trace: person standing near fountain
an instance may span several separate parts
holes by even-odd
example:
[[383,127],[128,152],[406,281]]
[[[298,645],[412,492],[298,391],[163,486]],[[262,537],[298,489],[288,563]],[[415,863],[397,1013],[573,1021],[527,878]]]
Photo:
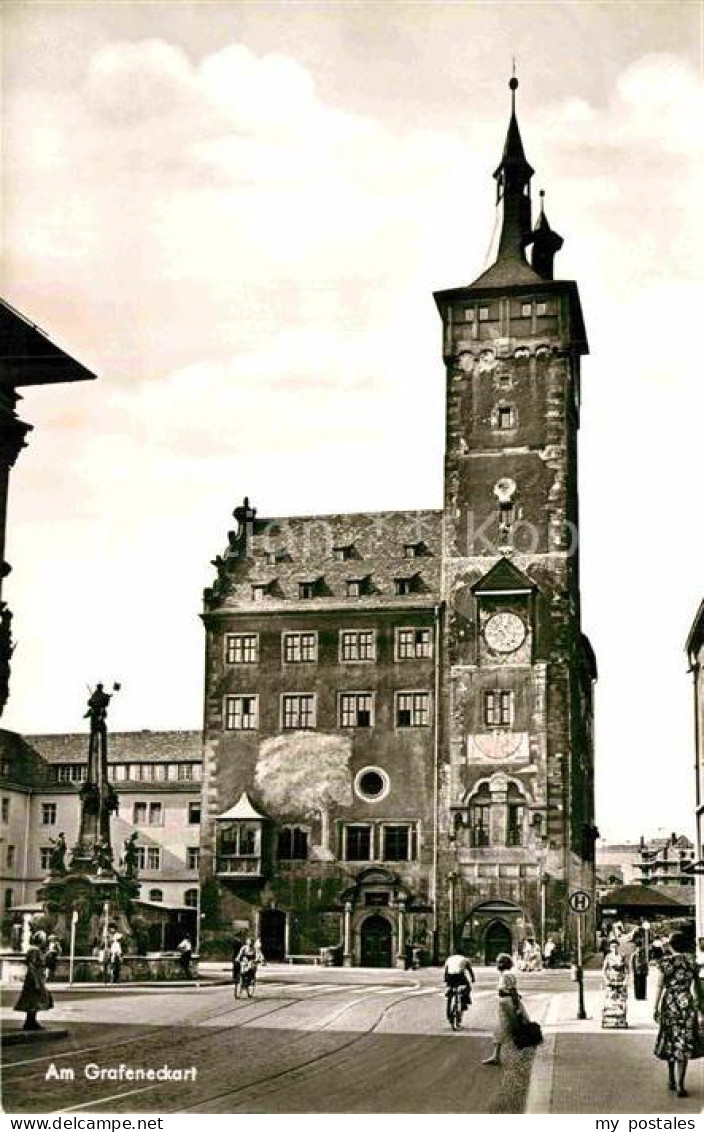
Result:
[[44,1028],[37,1022],[37,1012],[51,1010],[54,1005],[53,998],[46,985],[45,972],[45,949],[46,937],[43,932],[37,932],[31,938],[29,947],[26,953],[26,962],[27,968],[21,993],[13,1009],[26,1015],[23,1031],[38,1031]]

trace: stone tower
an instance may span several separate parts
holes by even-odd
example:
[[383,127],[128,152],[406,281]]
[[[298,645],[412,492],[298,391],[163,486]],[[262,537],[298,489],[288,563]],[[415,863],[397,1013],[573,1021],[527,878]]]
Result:
[[569,945],[573,927],[565,904],[568,890],[593,888],[593,791],[592,690],[596,674],[594,657],[580,623],[577,456],[580,403],[580,359],[588,350],[577,285],[553,278],[553,260],[563,241],[550,227],[542,203],[533,227],[530,185],[533,171],[526,158],[515,113],[516,78],[511,80],[511,115],[501,162],[494,173],[502,224],[495,263],[471,284],[434,295],[442,318],[447,390],[442,596],[447,607],[444,658],[445,769],[440,814],[446,825],[440,874],[446,877],[448,929],[472,953],[490,959],[525,938],[561,937]]

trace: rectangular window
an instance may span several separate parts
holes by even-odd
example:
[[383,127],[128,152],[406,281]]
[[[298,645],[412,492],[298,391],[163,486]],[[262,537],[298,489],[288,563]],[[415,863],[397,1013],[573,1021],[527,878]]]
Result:
[[340,546],[333,548],[333,557],[335,561],[347,561],[356,558],[355,547],[351,544],[343,546]]
[[473,323],[476,318],[476,313],[474,308],[465,308],[464,314],[466,322]]
[[199,865],[200,850],[199,847],[187,847],[187,868],[190,870],[194,870],[198,869]]
[[341,693],[339,698],[340,712],[340,726],[346,728],[371,727],[373,722],[372,712],[373,698],[371,693]]
[[259,639],[258,634],[252,633],[250,634],[227,634],[226,639],[226,664],[253,664],[259,661]]
[[283,658],[285,663],[316,663],[318,658],[318,637],[316,632],[292,632],[283,634]]
[[43,873],[50,869],[50,864],[52,851],[52,847],[40,847],[39,854],[40,869]]
[[521,317],[531,317],[532,313],[532,303],[523,303],[521,306]]
[[524,809],[523,805],[513,804],[509,804],[507,815],[507,845],[512,846],[520,846],[523,842],[523,831]]
[[253,695],[245,696],[225,696],[225,730],[254,730],[258,728],[258,696]]
[[538,302],[536,306],[536,312],[539,317],[547,316],[547,304],[544,302]]
[[404,824],[402,825],[383,825],[382,830],[382,859],[389,861],[404,861],[416,859],[415,847],[414,828],[410,825]]
[[489,321],[489,307],[479,307],[479,322]]
[[5,778],[10,777],[10,761],[3,758],[0,762],[0,777]]
[[188,824],[195,825],[200,825],[201,817],[201,802],[190,802],[188,806]]
[[194,777],[194,764],[188,763],[178,764],[178,780],[184,782],[193,781]]
[[283,728],[289,730],[312,729],[316,727],[315,695],[311,694],[283,695],[283,707],[282,718]]
[[488,846],[490,843],[490,800],[474,802],[470,808],[469,814],[470,820],[471,843],[472,847],[479,848]]
[[345,859],[349,861],[369,861],[372,857],[372,827],[368,825],[346,825],[345,830]]
[[366,591],[366,580],[356,579],[346,581],[346,595],[349,597],[361,597]]
[[407,727],[425,727],[430,725],[430,694],[426,692],[398,692],[396,696],[396,726],[400,728]]
[[512,429],[514,426],[514,413],[512,407],[500,407],[498,411],[498,425],[499,429],[504,430]]
[[286,827],[279,830],[277,841],[277,856],[279,860],[306,860],[308,856],[308,836],[307,831],[298,827]]
[[149,870],[159,870],[161,866],[161,850],[156,847],[147,847],[147,859],[146,868]]
[[6,797],[3,797],[0,803],[0,815],[3,823],[8,823],[10,810],[10,799]]
[[164,821],[163,807],[162,802],[153,802],[149,804],[149,826],[162,826]]
[[418,629],[410,628],[397,629],[396,636],[396,660],[423,659],[430,658],[432,654],[431,647],[431,630],[424,628]]
[[135,802],[133,808],[133,825],[146,825],[148,821],[148,806],[146,802]]
[[41,825],[55,825],[57,817],[57,804],[52,802],[53,803],[42,803],[41,808]]
[[115,776],[115,781],[125,781],[126,777],[126,768],[125,764],[115,764],[114,768]]
[[307,581],[303,582],[300,582],[298,587],[299,591],[299,599],[304,600],[313,599],[316,595],[317,583],[314,581]]
[[508,690],[493,690],[484,692],[484,721],[487,726],[494,727],[507,727],[513,722],[513,692]]
[[376,639],[374,630],[347,630],[340,633],[340,661],[347,662],[374,661],[376,657]]
[[4,897],[4,908],[6,912],[12,909],[14,900],[14,890],[9,888],[5,890]]
[[15,862],[16,847],[13,845],[7,845],[6,852],[6,864],[8,869],[13,869]]
[[254,584],[251,588],[251,597],[253,602],[263,602],[269,591],[269,584]]

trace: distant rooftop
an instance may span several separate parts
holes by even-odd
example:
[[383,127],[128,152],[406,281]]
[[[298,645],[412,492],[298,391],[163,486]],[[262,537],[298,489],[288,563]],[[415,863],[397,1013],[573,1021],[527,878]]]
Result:
[[[202,735],[201,731],[143,731],[109,733],[108,758],[109,763],[202,761]],[[67,734],[27,735],[24,740],[48,763],[87,763],[88,735],[84,732]]]

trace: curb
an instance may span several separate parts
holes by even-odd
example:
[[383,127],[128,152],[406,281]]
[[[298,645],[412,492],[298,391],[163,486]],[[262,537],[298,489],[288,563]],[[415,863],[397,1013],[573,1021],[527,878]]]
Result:
[[[524,1113],[546,1115],[550,1114],[552,1098],[557,1040],[558,1034],[553,1034],[544,1038],[543,1044],[537,1047],[534,1055]],[[557,1023],[559,1011],[559,998],[552,997],[542,1019],[543,1027]]]
[[28,1031],[18,1030],[3,1034],[0,1043],[3,1048],[9,1046],[40,1043],[60,1039],[67,1038],[69,1034],[68,1030],[62,1029],[43,1029],[39,1031]]

